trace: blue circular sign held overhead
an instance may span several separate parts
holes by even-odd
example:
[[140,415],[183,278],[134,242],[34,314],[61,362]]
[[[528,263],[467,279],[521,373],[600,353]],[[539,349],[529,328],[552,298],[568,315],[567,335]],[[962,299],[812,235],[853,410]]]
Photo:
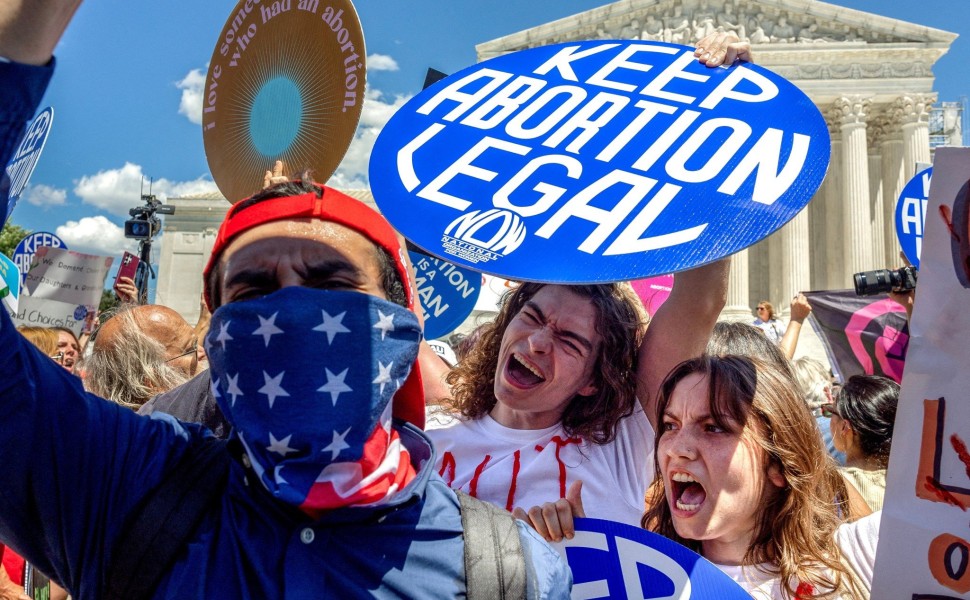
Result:
[[750,594],[712,563],[683,546],[663,536],[630,525],[597,519],[581,518],[575,520],[575,536],[553,545],[564,551],[573,576],[572,598],[609,598],[614,600],[656,598],[717,598],[721,600],[750,600]]
[[423,250],[462,265],[510,279],[568,283],[620,281],[670,273],[704,264],[746,248],[778,229],[803,209],[823,180],[829,162],[830,144],[825,120],[808,97],[788,81],[758,66],[743,64],[729,68],[709,68],[699,63],[689,47],[655,42],[585,41],[523,50],[480,63],[428,87],[396,112],[377,139],[370,162],[371,189],[381,210],[396,228]]
[[932,176],[932,168],[927,168],[914,176],[904,187],[896,204],[895,215],[895,228],[897,237],[904,254],[911,264],[918,269],[920,265],[920,258],[925,219],[925,215]]
[[482,276],[478,273],[419,252],[409,251],[410,259],[415,268],[415,276],[417,291],[424,314],[424,337],[429,340],[441,337],[455,330],[472,312],[480,295]]
[[25,132],[20,144],[15,151],[2,176],[4,180],[0,184],[0,230],[10,217],[22,193],[26,187],[44,148],[53,123],[53,111],[52,107],[47,107],[37,115]]
[[46,232],[35,232],[23,238],[16,247],[13,254],[13,260],[20,272],[21,282],[21,287],[23,287],[37,248],[44,247],[62,248],[67,249],[66,245],[59,237],[52,233]]

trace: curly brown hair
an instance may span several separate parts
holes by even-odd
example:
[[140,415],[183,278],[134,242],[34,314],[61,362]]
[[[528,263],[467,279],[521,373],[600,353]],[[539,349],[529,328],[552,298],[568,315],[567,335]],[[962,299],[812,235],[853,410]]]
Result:
[[[749,435],[768,456],[768,465],[777,465],[784,477],[786,486],[783,490],[772,486],[763,495],[751,542],[743,561],[745,565],[770,564],[771,574],[778,575],[787,598],[796,598],[795,586],[804,581],[815,588],[813,598],[837,598],[854,599],[868,596],[841,560],[841,552],[835,540],[836,529],[842,520],[850,518],[846,483],[823,445],[810,410],[798,394],[798,386],[789,372],[771,363],[752,358],[728,355],[719,357],[704,356],[686,361],[673,369],[662,385],[657,408],[659,423],[676,386],[689,375],[699,373],[709,377],[708,401],[712,415],[719,425],[732,430],[730,423],[747,423],[743,435]],[[659,443],[664,434],[662,426],[655,443],[655,480],[648,493],[648,505],[640,525],[701,553],[701,541],[682,538],[676,531],[666,497],[659,459]]]
[[[567,403],[561,420],[567,435],[578,436],[598,444],[610,443],[615,437],[618,421],[632,413],[636,404],[636,372],[637,352],[646,323],[646,312],[629,284],[613,284],[565,286],[572,292],[590,301],[597,313],[595,329],[602,338],[601,348],[593,368],[594,382],[598,391],[590,396],[577,395]],[[523,283],[508,291],[503,297],[499,314],[494,321],[481,327],[481,336],[477,344],[469,353],[447,376],[447,382],[452,386],[453,396],[449,404],[466,418],[476,419],[488,414],[495,404],[494,386],[500,348],[505,331],[512,320],[535,294],[547,284]]]

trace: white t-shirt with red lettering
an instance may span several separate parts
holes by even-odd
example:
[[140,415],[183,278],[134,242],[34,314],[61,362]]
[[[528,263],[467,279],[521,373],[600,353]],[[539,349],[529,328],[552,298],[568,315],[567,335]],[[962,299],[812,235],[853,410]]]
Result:
[[437,453],[436,470],[451,487],[510,510],[518,506],[526,510],[564,497],[569,486],[576,480],[583,480],[582,499],[587,517],[610,520],[638,526],[644,509],[644,495],[654,476],[654,447],[655,433],[639,403],[632,415],[619,421],[615,441],[600,445],[567,436],[561,425],[539,430],[521,430],[504,427],[487,415],[479,419],[467,420],[448,414],[429,412],[425,431],[435,445]]

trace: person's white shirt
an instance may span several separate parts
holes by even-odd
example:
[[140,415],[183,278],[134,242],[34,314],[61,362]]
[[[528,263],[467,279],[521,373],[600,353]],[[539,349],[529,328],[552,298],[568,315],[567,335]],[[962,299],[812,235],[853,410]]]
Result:
[[653,458],[655,433],[638,402],[633,414],[619,421],[615,440],[607,444],[593,444],[567,435],[560,424],[541,430],[523,430],[504,427],[489,416],[471,420],[433,411],[428,414],[426,433],[433,441],[437,454],[436,470],[449,486],[509,510],[518,507],[525,510],[565,497],[566,490],[577,480],[583,480],[582,497],[586,516],[639,526],[644,509],[644,495],[654,476]]
[[[855,521],[840,525],[836,531],[836,541],[842,552],[844,563],[850,567],[859,582],[868,593],[872,585],[872,576],[881,518],[881,510]],[[780,578],[764,567],[723,565],[714,563],[717,567],[745,589],[755,600],[784,600]]]

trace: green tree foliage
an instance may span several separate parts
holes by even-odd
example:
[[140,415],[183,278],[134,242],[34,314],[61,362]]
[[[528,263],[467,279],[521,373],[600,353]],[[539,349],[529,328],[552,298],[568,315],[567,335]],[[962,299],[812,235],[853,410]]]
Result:
[[9,258],[13,258],[13,253],[17,245],[21,240],[32,232],[24,228],[9,222],[0,232],[0,252]]
[[120,301],[116,294],[111,290],[103,290],[99,308],[100,313],[103,314],[108,311],[113,309],[120,305]]

